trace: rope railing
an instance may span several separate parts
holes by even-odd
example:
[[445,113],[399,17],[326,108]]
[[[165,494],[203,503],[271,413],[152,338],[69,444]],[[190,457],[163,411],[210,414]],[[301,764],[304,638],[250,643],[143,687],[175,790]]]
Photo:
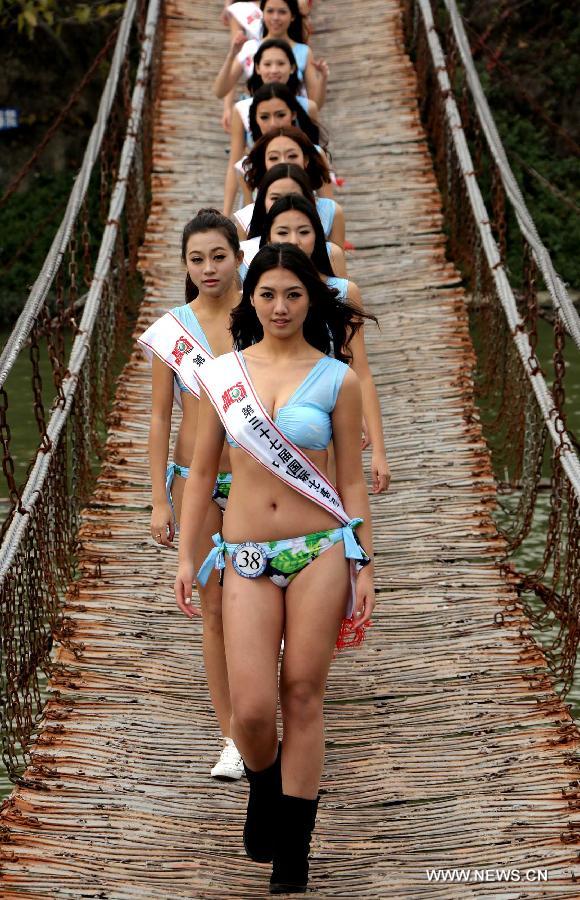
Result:
[[541,272],[552,302],[562,318],[568,332],[572,337],[576,346],[580,349],[580,317],[569,296],[564,283],[554,268],[549,252],[540,237],[510,165],[496,125],[480,81],[472,56],[464,25],[455,0],[444,0],[452,28],[454,40],[460,55],[468,85],[474,102],[474,108],[489,149],[497,166],[499,174],[506,193],[511,203],[520,228],[532,251],[535,262]]
[[69,97],[65,105],[54,119],[31,155],[12,179],[4,192],[0,197],[0,209],[4,207],[26,177],[34,168],[42,156],[43,152],[61,128],[71,111],[78,102],[84,90],[96,74],[109,52],[111,46],[116,39],[118,32],[118,25],[111,32],[105,43],[97,54],[91,65],[75,89]]
[[[553,676],[563,693],[571,688],[580,638],[577,609],[580,602],[580,462],[574,449],[574,438],[567,432],[564,387],[564,335],[576,326],[564,296],[565,291],[540,240],[519,190],[513,190],[511,172],[486,103],[485,119],[493,163],[486,187],[494,208],[490,217],[481,189],[482,178],[489,174],[482,165],[482,143],[466,123],[466,93],[474,83],[472,62],[470,80],[457,78],[457,58],[451,64],[442,47],[429,0],[406,0],[405,11],[407,38],[416,63],[423,120],[433,146],[435,166],[443,198],[450,253],[459,265],[476,307],[473,317],[477,362],[475,375],[482,425],[499,485],[497,525],[505,540],[505,567],[520,592],[530,618],[539,631]],[[554,384],[548,388],[538,355],[536,275],[543,265],[554,302]],[[503,198],[504,182],[526,240],[523,290],[514,291],[506,264],[507,246]],[[543,547],[529,563],[530,554],[523,556],[524,545],[541,513],[547,517],[542,529]],[[548,484],[548,506],[541,507],[540,491]],[[462,83],[461,116],[454,91]],[[462,52],[469,55],[468,46],[462,45]],[[475,157],[469,149],[471,136]]]
[[128,0],[120,26],[109,74],[102,94],[98,112],[87,146],[82,163],[71,192],[64,216],[39,274],[15,326],[0,355],[0,388],[2,388],[17,357],[29,336],[41,308],[46,300],[58,269],[64,257],[88,190],[90,180],[102,146],[110,115],[117,92],[123,66],[127,59],[127,50],[137,7],[137,0]]
[[[151,166],[152,116],[159,69],[161,0],[149,0],[147,10],[128,0],[115,54],[115,72],[108,82],[81,172],[73,189],[65,217],[27,305],[26,316],[20,318],[5,358],[4,379],[16,357],[16,350],[30,334],[33,343],[49,319],[48,289],[64,257],[64,247],[70,254],[70,237],[89,186],[90,172],[99,156],[98,148],[114,116],[113,129],[123,133],[110,144],[99,174],[111,177],[97,257],[91,273],[79,323],[70,313],[72,346],[65,366],[62,341],[58,358],[54,352],[54,327],[44,329],[57,392],[41,434],[41,443],[4,530],[0,550],[0,694],[4,703],[1,719],[2,756],[9,776],[16,781],[28,760],[27,750],[44,706],[40,688],[42,677],[55,670],[49,654],[54,637],[67,647],[67,624],[60,611],[64,589],[74,592],[74,551],[80,511],[89,497],[94,477],[94,461],[100,450],[117,354],[127,330],[126,316],[138,303],[136,267],[138,246],[143,236],[147,217]],[[67,311],[79,309],[78,291],[69,291],[66,306],[62,294],[55,305],[65,323]],[[7,393],[2,380],[4,403],[0,408],[0,434],[9,435]],[[139,47],[139,60],[132,93],[127,92],[133,49]],[[4,469],[11,453],[4,440]],[[92,244],[87,240],[84,251],[92,257]],[[86,216],[82,228],[95,223]]]

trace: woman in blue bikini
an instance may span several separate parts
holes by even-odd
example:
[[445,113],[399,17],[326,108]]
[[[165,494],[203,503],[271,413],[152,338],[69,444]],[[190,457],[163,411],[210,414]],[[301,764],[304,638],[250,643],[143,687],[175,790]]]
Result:
[[[266,184],[270,173],[279,170],[293,169],[295,173],[302,172],[299,195],[291,186],[294,180],[286,178],[278,182],[270,182],[272,190],[267,189],[261,200],[259,194],[256,200],[256,206],[252,218],[250,230],[255,232],[255,236],[239,243],[244,255],[244,261],[240,267],[240,278],[244,281],[248,267],[261,246],[269,241],[262,238],[268,226],[271,207],[290,195],[301,198],[316,220],[321,239],[315,264],[319,272],[325,275],[346,275],[346,262],[344,252],[341,247],[330,240],[324,241],[329,223],[328,208],[325,204],[335,202],[324,198],[315,198],[309,188],[304,186],[308,184],[306,173],[297,166],[281,163],[268,170],[262,183]],[[283,243],[287,238],[279,238]],[[321,267],[321,257],[325,264]],[[282,189],[276,186],[282,184]],[[297,242],[291,239],[292,244]],[[331,287],[337,287],[334,283]]]
[[[285,244],[265,246],[253,261],[245,281],[242,300],[231,316],[234,344],[240,350],[214,360],[203,368],[198,434],[183,501],[176,598],[181,610],[191,615],[191,596],[196,568],[194,562],[206,548],[199,524],[204,519],[226,434],[231,445],[232,487],[221,534],[214,535],[214,547],[197,576],[202,584],[214,565],[223,572],[223,625],[232,701],[232,733],[244,759],[251,790],[244,833],[245,850],[255,861],[273,861],[270,893],[305,892],[308,879],[308,849],[316,815],[324,752],[323,700],[328,672],[336,647],[361,639],[375,604],[373,577],[370,510],[361,462],[362,401],[359,380],[347,364],[350,340],[368,316],[341,300],[319,277],[309,258],[295,246]],[[283,635],[284,647],[279,693],[284,736],[279,749],[276,722],[278,695],[278,659]],[[335,444],[336,489],[326,477],[329,440]],[[331,337],[338,350],[336,358],[329,356]]]
[[[320,218],[306,198],[295,194],[287,194],[276,201],[265,216],[262,235],[260,241],[261,246],[270,242],[288,242],[300,247],[311,259],[317,270],[328,286],[338,291],[340,300],[347,301],[358,308],[362,307],[361,293],[356,283],[344,277],[335,277],[330,266]],[[374,494],[384,492],[390,484],[390,471],[386,456],[379,398],[368,360],[362,329],[352,341],[352,365],[360,380],[362,390],[365,428],[365,440],[363,446],[372,446],[371,473]]]
[[304,98],[296,97],[284,84],[270,83],[258,88],[250,103],[247,113],[247,121],[243,124],[240,116],[234,115],[231,134],[230,155],[224,189],[224,214],[230,214],[238,187],[249,201],[252,196],[245,183],[243,166],[245,148],[250,146],[264,134],[275,128],[286,126],[297,126],[316,146],[320,138],[320,128],[310,116],[303,103]]
[[[308,97],[322,107],[325,99],[328,68],[323,60],[315,62],[312,52],[307,44],[303,42],[303,18],[295,0],[262,0],[261,7],[263,14],[263,30],[262,39],[273,38],[287,41],[291,46],[296,62],[299,79],[304,82]],[[214,90],[218,98],[224,98],[233,90],[242,74],[247,80],[251,77],[254,67],[254,58],[261,41],[257,39],[246,40],[246,36],[242,30],[234,35],[227,55],[214,84]]]
[[[236,0],[232,1],[224,0],[224,8],[220,17],[224,25],[229,26],[234,34],[240,29],[250,38],[260,38],[262,34],[262,13],[260,7],[260,0]],[[313,0],[298,0],[298,7],[305,20],[304,38],[306,41],[309,28],[306,21],[312,12]]]
[[279,163],[289,163],[300,166],[308,174],[312,188],[320,196],[332,198],[333,191],[328,160],[322,148],[316,147],[300,129],[291,126],[273,128],[256,141],[248,155],[243,162],[244,178],[250,190],[257,190],[268,170]]
[[290,193],[299,193],[315,205],[321,220],[327,240],[342,248],[345,240],[345,219],[343,209],[334,199],[315,197],[309,178],[304,169],[291,163],[280,163],[268,170],[259,185],[255,201],[236,211],[232,217],[236,225],[240,239],[244,240],[262,236],[265,215],[277,199]]
[[[234,225],[214,209],[203,209],[184,229],[182,239],[182,259],[186,267],[186,304],[176,307],[152,324],[138,341],[152,361],[152,409],[149,440],[149,456],[152,486],[151,535],[158,544],[171,547],[180,518],[182,497],[196,438],[200,389],[196,377],[195,360],[208,360],[231,349],[230,314],[240,298],[237,270],[240,260],[239,240]],[[214,575],[199,591],[203,614],[203,653],[209,689],[224,741],[221,757],[211,773],[213,777],[235,779],[243,774],[241,759],[231,738],[230,725],[231,711],[221,617],[221,589]],[[207,543],[220,524],[232,481],[227,444],[222,450],[216,478],[209,495],[215,503],[209,503],[201,527]],[[174,448],[173,461],[168,463],[173,399],[176,388],[179,393],[182,417]]]

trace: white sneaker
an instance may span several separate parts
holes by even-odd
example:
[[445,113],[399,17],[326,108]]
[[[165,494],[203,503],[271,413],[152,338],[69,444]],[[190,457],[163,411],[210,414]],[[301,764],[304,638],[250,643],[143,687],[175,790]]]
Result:
[[224,745],[218,761],[212,769],[210,774],[214,778],[222,780],[236,780],[241,778],[244,773],[243,761],[232,738],[224,738]]

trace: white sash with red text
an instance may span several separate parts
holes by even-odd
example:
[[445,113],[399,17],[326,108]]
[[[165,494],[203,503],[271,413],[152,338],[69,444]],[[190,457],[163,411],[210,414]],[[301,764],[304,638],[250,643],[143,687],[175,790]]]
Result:
[[199,400],[200,392],[198,381],[198,374],[205,365],[214,359],[211,353],[202,346],[199,342],[173,313],[168,312],[155,322],[138,338],[138,342],[142,347],[147,356],[151,359],[154,352],[157,356],[178,375],[185,386]]
[[264,408],[252,384],[240,353],[232,352],[214,359],[197,377],[210,399],[227,432],[236,443],[263,466],[289,486],[336,517],[343,525],[348,523],[350,518],[344,509],[336,489],[326,477],[299,448],[285,437]]
[[236,2],[227,6],[227,12],[237,21],[249,38],[260,40],[262,37],[262,25],[263,15],[259,6],[252,2]]

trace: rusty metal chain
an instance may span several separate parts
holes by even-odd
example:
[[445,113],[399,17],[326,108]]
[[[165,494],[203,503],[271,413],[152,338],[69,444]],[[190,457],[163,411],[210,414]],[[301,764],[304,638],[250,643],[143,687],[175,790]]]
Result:
[[89,216],[88,199],[86,196],[81,211],[82,230],[81,238],[83,253],[83,282],[87,290],[90,286],[93,275],[93,269],[92,265],[90,241],[89,222]]
[[38,329],[35,325],[31,333],[30,348],[30,358],[32,366],[33,409],[41,440],[42,448],[46,449],[51,445],[46,430],[46,419],[43,394],[43,386],[41,370],[40,349],[38,335]]
[[553,356],[554,370],[554,381],[552,387],[552,393],[554,400],[555,413],[556,417],[555,426],[560,438],[560,447],[565,446],[564,432],[566,431],[565,392],[564,381],[566,373],[566,367],[564,354],[565,344],[565,329],[560,316],[556,313],[554,320],[554,352]]
[[493,163],[492,168],[492,205],[494,226],[497,234],[497,241],[500,251],[502,263],[505,265],[506,261],[507,237],[506,239],[506,200],[502,180],[497,166]]
[[[561,463],[566,427],[566,329],[560,315],[555,315],[552,327],[553,349],[552,421],[561,441],[558,447],[550,437],[551,455],[546,452],[547,426],[525,367],[514,342],[487,257],[482,252],[478,225],[468,200],[461,165],[449,136],[444,104],[449,92],[443,93],[432,58],[424,22],[417,0],[407,0],[404,17],[408,42],[416,66],[421,116],[433,149],[434,165],[442,194],[450,255],[461,270],[466,287],[474,300],[473,320],[477,347],[475,386],[483,429],[499,487],[496,525],[506,540],[505,565],[542,640],[549,668],[563,693],[569,689],[573,677],[580,636],[580,526],[577,500]],[[447,73],[463,116],[464,132],[470,146],[475,175],[484,191],[503,265],[514,251],[507,241],[518,240],[523,262],[521,281],[515,288],[522,323],[518,327],[529,339],[528,367],[531,373],[542,372],[540,360],[547,361],[548,351],[545,338],[538,330],[538,269],[534,256],[519,229],[508,230],[507,196],[503,181],[482,134],[479,117],[472,112],[474,107],[453,32],[445,30]],[[540,555],[524,565],[520,554],[535,526],[535,517],[540,505],[547,515]]]
[[[131,106],[131,84],[138,26],[134,26],[132,44],[127,47],[104,141],[100,149],[100,181],[92,182],[99,197],[99,211],[94,214],[88,199],[81,207],[66,248],[52,274],[51,302],[36,313],[28,344],[29,355],[20,350],[23,364],[28,364],[32,388],[32,406],[39,433],[40,451],[49,452],[46,476],[39,491],[27,493],[27,509],[22,506],[25,487],[20,489],[15,472],[28,466],[28,476],[43,457],[27,460],[13,456],[15,411],[9,402],[9,381],[0,392],[0,444],[4,477],[3,494],[10,508],[2,524],[3,552],[9,561],[0,584],[0,682],[4,704],[0,721],[0,749],[9,777],[22,783],[22,771],[30,760],[28,749],[44,705],[43,678],[52,672],[51,651],[53,637],[72,647],[62,612],[62,597],[74,574],[76,539],[81,509],[88,500],[103,451],[107,416],[120,352],[126,354],[130,346],[129,311],[139,298],[136,259],[146,222],[152,154],[152,109],[159,80],[158,70],[161,28],[157,34],[153,62],[146,79],[146,109],[137,130],[138,155],[129,173],[129,200],[120,214],[111,269],[106,279],[95,327],[91,330],[87,356],[80,370],[70,413],[52,446],[46,431],[49,414],[62,414],[67,371],[66,352],[69,338],[78,333],[84,290],[91,284],[100,238],[107,225],[109,203],[115,183]],[[11,544],[12,527],[22,515],[26,524],[16,544]],[[152,8],[140,0],[140,11]]]
[[526,241],[524,244],[524,257],[523,276],[522,313],[530,343],[532,351],[532,357],[537,359],[538,337],[537,327],[538,323],[537,269],[530,246]]
[[77,103],[82,93],[99,69],[103,60],[108,54],[117,36],[119,26],[117,24],[112,30],[107,40],[79,84],[72,93],[64,107],[52,123],[34,152],[10,183],[0,199],[0,208],[2,208],[8,200],[17,190],[22,181],[35,165],[46,147],[57,133],[68,116],[71,110]]
[[99,216],[101,224],[105,223],[107,214],[108,207],[110,180],[110,159],[109,144],[110,142],[109,131],[107,131],[104,136],[99,158],[100,163],[99,170]]
[[2,526],[1,536],[3,537],[12,512],[16,509],[20,507],[21,493],[16,483],[15,466],[10,446],[11,440],[11,432],[8,420],[8,408],[9,404],[8,395],[5,388],[0,388],[0,442],[2,446],[2,467],[6,481],[8,493],[8,497],[10,501],[10,509],[8,515],[5,519]]

